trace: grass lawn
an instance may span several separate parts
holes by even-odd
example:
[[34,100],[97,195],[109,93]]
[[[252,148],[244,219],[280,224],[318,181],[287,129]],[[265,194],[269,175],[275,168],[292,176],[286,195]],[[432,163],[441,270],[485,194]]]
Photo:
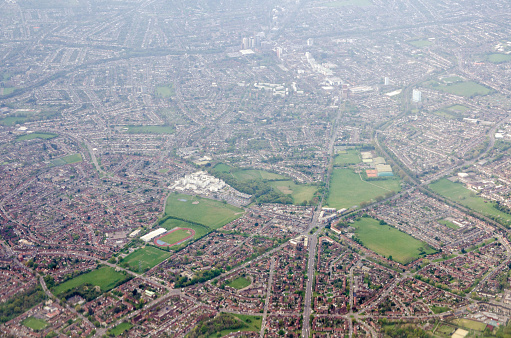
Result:
[[448,227],[449,228],[456,230],[460,228],[459,226],[452,222],[447,220],[438,220],[438,223],[442,224]]
[[150,125],[148,126],[128,126],[128,133],[139,134],[172,134],[175,132],[175,128],[171,126],[160,126]]
[[232,168],[228,165],[223,163],[218,163],[220,164],[215,165],[213,169],[218,172],[227,173],[229,173],[231,169]]
[[190,236],[191,235],[191,231],[190,230],[178,229],[168,234],[161,238],[159,239],[169,244],[172,244],[180,241]]
[[340,1],[336,1],[325,3],[324,6],[329,7],[335,8],[347,6],[357,6],[364,7],[372,5],[372,2],[369,0],[338,0]]
[[272,188],[277,190],[287,195],[288,194],[292,196],[294,204],[299,204],[304,201],[308,201],[312,200],[317,190],[317,187],[309,185],[297,184],[290,180],[285,181],[272,181],[268,183]]
[[14,93],[15,88],[13,87],[2,87],[4,88],[0,88],[0,95],[8,95],[12,93],[13,91]]
[[132,328],[133,326],[132,324],[127,322],[124,322],[120,324],[109,330],[109,333],[113,334],[116,336],[118,336]]
[[420,257],[421,252],[419,248],[423,248],[427,255],[436,252],[425,243],[407,234],[387,225],[380,225],[378,220],[366,217],[364,217],[352,224],[356,229],[355,233],[357,238],[361,240],[364,246],[373,251],[383,256],[387,257],[392,256],[392,259],[403,264],[407,264]]
[[209,336],[208,338],[217,338],[219,333],[221,338],[222,337],[227,335],[233,332],[241,331],[242,332],[259,332],[261,328],[262,321],[262,317],[258,316],[241,315],[235,314],[228,314],[235,317],[244,323],[246,325],[242,328],[236,329],[228,329],[222,330]]
[[43,329],[49,324],[44,320],[33,317],[29,317],[22,321],[22,324],[36,331],[38,331]]
[[235,279],[227,284],[229,286],[239,290],[240,289],[242,289],[250,285],[251,284],[251,280],[247,278],[243,277],[239,277]]
[[158,172],[162,174],[166,174],[170,169],[162,169],[158,170]]
[[427,39],[419,39],[415,40],[409,41],[407,42],[415,47],[420,48],[421,48],[429,46],[433,44],[433,42]]
[[[159,249],[153,246],[146,246],[146,247],[138,249],[127,256],[120,261],[123,267],[125,264],[127,268],[135,272],[141,273],[146,271],[168,258],[171,254],[168,252]],[[140,263],[140,267],[141,271],[139,271],[139,261]]]
[[456,329],[452,327],[447,325],[441,325],[437,328],[436,332],[441,334],[448,335],[450,336],[455,330]]
[[468,97],[475,95],[488,95],[492,90],[475,82],[471,81],[465,81],[463,82],[458,82],[453,84],[445,85],[441,85],[436,88],[442,91],[457,95]]
[[170,218],[166,220],[161,224],[159,226],[164,228],[168,230],[170,230],[177,227],[184,228],[189,228],[194,230],[195,234],[194,239],[197,239],[203,236],[213,230],[207,227],[191,223],[176,219],[172,218]]
[[454,83],[462,82],[463,80],[463,78],[456,76],[448,76],[450,77],[445,77],[441,78],[441,81],[447,84]]
[[466,108],[468,107],[461,105],[457,104],[452,106],[451,106],[447,108],[449,110],[463,112],[465,112],[469,110],[469,108]]
[[81,154],[77,153],[78,154],[75,154],[67,156],[60,158],[54,159],[50,161],[50,166],[59,166],[69,164],[78,163],[82,161],[82,157]]
[[345,208],[350,208],[363,202],[368,202],[377,197],[393,191],[398,193],[401,189],[399,180],[395,179],[391,179],[380,181],[362,181],[358,175],[349,169],[334,169],[331,178],[329,194],[327,200],[327,205],[338,209]]
[[431,306],[431,311],[432,309],[433,313],[437,314],[449,311],[450,309],[449,307],[435,306]]
[[469,330],[482,331],[486,328],[486,324],[481,322],[471,320],[467,319],[457,319],[452,321],[453,324],[469,329]]
[[444,178],[428,186],[435,192],[445,197],[461,204],[475,211],[486,215],[498,217],[498,218],[504,220],[507,224],[511,223],[511,215],[503,212],[495,208],[491,202],[485,203],[485,200],[481,197],[474,194],[473,192],[466,188],[460,183],[452,182]]
[[166,215],[172,216],[178,218],[205,225],[214,229],[218,228],[240,217],[244,213],[243,209],[221,202],[214,200],[182,194],[170,194],[167,200],[165,210]]
[[282,180],[287,178],[284,176],[266,171],[262,170],[242,169],[243,170],[238,170],[233,172],[232,174],[235,179],[242,182],[243,181],[255,180],[259,179],[268,180]]
[[165,98],[169,98],[175,95],[175,91],[174,90],[173,85],[168,85],[166,86],[157,86],[156,89],[156,94],[161,97]]
[[77,153],[78,154],[74,154],[67,156],[63,157],[62,160],[63,160],[68,164],[70,164],[82,162],[83,159],[82,158],[81,154]]
[[340,165],[342,166],[348,164],[356,164],[360,162],[361,162],[361,160],[359,156],[359,151],[355,150],[349,150],[345,153],[341,153],[336,156],[335,159],[334,165]]
[[21,124],[25,122],[28,118],[29,117],[15,116],[7,116],[7,117],[0,119],[0,124],[4,125],[5,126],[12,126],[16,124]]
[[20,141],[36,139],[36,138],[43,139],[51,139],[56,137],[59,135],[48,133],[29,133],[31,134],[27,134],[19,136],[16,139],[16,141]]
[[454,119],[461,118],[463,117],[463,113],[469,110],[470,109],[462,105],[452,105],[454,106],[446,107],[434,112],[434,114],[450,119]]
[[107,266],[102,267],[91,271],[91,272],[83,274],[58,285],[53,290],[54,294],[58,295],[76,287],[88,283],[100,287],[103,292],[107,291],[115,287],[117,283],[124,280],[128,278],[125,274],[116,271],[112,268]]
[[487,56],[488,60],[489,61],[493,63],[502,63],[507,62],[511,60],[511,55],[509,54],[503,54],[495,53]]

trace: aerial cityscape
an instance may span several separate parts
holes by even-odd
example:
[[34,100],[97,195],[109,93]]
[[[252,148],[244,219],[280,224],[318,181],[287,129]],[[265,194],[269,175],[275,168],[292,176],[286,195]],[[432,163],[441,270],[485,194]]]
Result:
[[511,337],[511,2],[504,0],[107,0],[0,0],[0,337],[314,337]]

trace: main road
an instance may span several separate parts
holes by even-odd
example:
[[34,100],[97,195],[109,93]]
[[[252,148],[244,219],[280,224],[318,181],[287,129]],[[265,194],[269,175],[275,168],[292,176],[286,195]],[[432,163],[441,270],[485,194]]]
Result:
[[[320,222],[319,217],[323,203],[324,203],[325,192],[324,192],[315,211],[311,222],[305,233],[306,235],[310,232],[317,228],[316,232],[309,236],[308,247],[308,251],[309,255],[307,273],[307,281],[305,293],[305,301],[303,317],[302,337],[310,337],[310,317],[312,313],[312,299],[314,282],[315,262],[316,250],[318,238],[317,237],[317,233],[325,226]],[[334,160],[334,147],[337,134],[337,129],[340,117],[345,108],[345,102],[343,102],[333,123],[328,146],[329,161],[327,171],[324,180],[326,183],[326,192],[329,188],[330,177],[333,170]]]

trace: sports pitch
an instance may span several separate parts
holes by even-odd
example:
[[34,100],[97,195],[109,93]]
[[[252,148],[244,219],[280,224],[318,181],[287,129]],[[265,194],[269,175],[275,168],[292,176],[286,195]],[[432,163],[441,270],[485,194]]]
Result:
[[481,197],[476,195],[460,183],[455,183],[446,179],[442,179],[429,185],[430,188],[435,192],[445,197],[463,205],[477,212],[487,215],[496,217],[508,223],[511,222],[511,215],[503,212],[495,208],[491,202],[487,202]]
[[268,183],[272,188],[277,190],[281,192],[286,195],[291,195],[294,204],[298,204],[304,201],[311,201],[313,198],[317,190],[317,187],[311,185],[295,184],[294,181],[288,180],[284,181],[272,181]]
[[108,291],[116,286],[118,282],[128,279],[128,277],[122,273],[116,271],[112,267],[104,266],[100,268],[78,276],[56,286],[53,291],[55,295],[58,295],[74,288],[88,283],[100,287],[102,292]]
[[48,324],[45,320],[40,319],[33,317],[29,317],[22,321],[22,323],[23,325],[37,331],[44,329]]
[[358,206],[363,202],[369,202],[379,196],[382,196],[391,192],[399,192],[401,188],[399,180],[395,179],[391,179],[379,181],[362,181],[359,175],[349,169],[333,169],[330,185],[330,189],[327,201],[328,206],[339,209],[344,208],[350,208],[354,206]]
[[427,244],[399,230],[388,225],[382,225],[375,219],[367,217],[362,217],[361,219],[352,224],[356,229],[355,233],[357,238],[362,242],[365,247],[385,257],[392,256],[392,259],[402,264],[407,264],[420,257],[421,251],[421,247],[427,255],[435,252],[435,250],[430,248]]
[[154,244],[158,246],[162,246],[164,247],[178,245],[189,239],[193,238],[196,232],[192,229],[186,228],[176,228],[172,230],[155,239],[154,240]]
[[181,194],[171,194],[167,199],[165,211],[166,215],[197,223],[216,229],[242,216],[243,212],[243,209],[224,203],[214,200]]
[[335,157],[335,161],[334,164],[344,166],[342,165],[356,164],[361,162],[361,161],[358,150],[354,150],[350,149],[352,150],[348,150],[344,153],[340,153]]
[[168,252],[164,251],[152,246],[146,246],[146,247],[138,249],[127,256],[120,261],[121,266],[126,266],[129,270],[140,273],[144,272],[150,269],[163,261],[168,258],[171,254]]

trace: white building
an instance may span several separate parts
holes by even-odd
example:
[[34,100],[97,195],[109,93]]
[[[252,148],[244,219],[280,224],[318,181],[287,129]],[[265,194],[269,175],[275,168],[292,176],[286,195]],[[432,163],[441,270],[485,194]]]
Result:
[[167,230],[163,228],[159,228],[159,229],[152,231],[149,233],[141,237],[140,239],[147,243],[148,242],[159,235],[160,235],[166,232]]
[[412,96],[412,101],[415,102],[421,102],[422,98],[422,92],[416,89],[413,89]]

